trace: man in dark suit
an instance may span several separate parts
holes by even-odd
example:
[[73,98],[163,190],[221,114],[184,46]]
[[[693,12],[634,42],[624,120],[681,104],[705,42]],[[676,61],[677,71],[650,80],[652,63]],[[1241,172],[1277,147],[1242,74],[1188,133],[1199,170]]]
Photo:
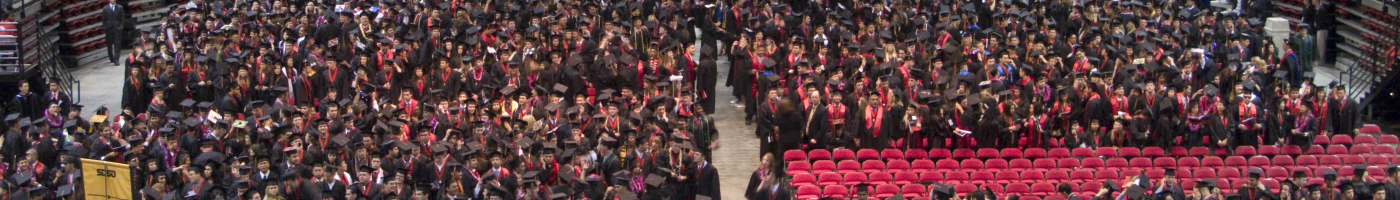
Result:
[[103,8],[103,28],[106,32],[106,45],[109,57],[109,61],[115,64],[120,64],[119,62],[122,40],[122,33],[125,29],[124,24],[125,19],[127,16],[124,6],[119,5],[114,1],[109,1],[109,5]]

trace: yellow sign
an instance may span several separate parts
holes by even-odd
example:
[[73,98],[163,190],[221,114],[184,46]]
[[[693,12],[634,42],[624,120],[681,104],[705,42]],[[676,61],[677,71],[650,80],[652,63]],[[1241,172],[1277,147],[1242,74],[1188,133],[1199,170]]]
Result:
[[86,194],[74,194],[81,195],[90,200],[132,200],[132,193],[131,178],[129,168],[127,164],[118,163],[87,159],[81,159],[83,179],[84,183],[83,188]]

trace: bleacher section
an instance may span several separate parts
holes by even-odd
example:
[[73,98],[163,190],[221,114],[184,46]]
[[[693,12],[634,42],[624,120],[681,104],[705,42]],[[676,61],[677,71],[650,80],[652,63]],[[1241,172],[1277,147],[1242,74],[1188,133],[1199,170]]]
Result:
[[1129,176],[1145,175],[1155,181],[1163,177],[1167,169],[1175,169],[1177,179],[1187,193],[1191,193],[1196,180],[1218,179],[1221,192],[1230,193],[1245,183],[1246,172],[1250,169],[1265,170],[1263,184],[1277,192],[1280,183],[1296,172],[1308,173],[1308,183],[1320,183],[1322,171],[1335,171],[1342,177],[1352,177],[1353,165],[1365,165],[1372,178],[1384,180],[1382,166],[1400,163],[1396,148],[1400,141],[1395,135],[1374,135],[1362,134],[1354,138],[1346,135],[1318,136],[1315,144],[1306,148],[1295,146],[1241,146],[1233,149],[1233,154],[1223,149],[1211,150],[1204,147],[1162,149],[1157,147],[1090,148],[968,149],[899,150],[843,149],[789,150],[783,156],[797,199],[842,198],[855,195],[857,185],[865,183],[871,197],[886,198],[899,194],[911,199],[927,199],[933,183],[952,185],[959,195],[980,189],[989,189],[1000,196],[1017,195],[1024,199],[1060,199],[1054,188],[1061,183],[1070,183],[1080,197],[1093,196],[1106,180],[1119,180]]

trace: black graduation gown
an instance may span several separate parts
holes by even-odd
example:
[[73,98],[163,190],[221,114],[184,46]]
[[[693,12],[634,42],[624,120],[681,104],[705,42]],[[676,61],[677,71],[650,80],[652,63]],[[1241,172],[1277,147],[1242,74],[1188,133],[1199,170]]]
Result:
[[[221,82],[219,77],[215,76],[216,75],[206,73],[201,76],[201,73],[190,73],[186,79],[186,84],[190,92],[193,96],[191,98],[199,102],[210,102],[214,101],[219,92],[217,90],[218,83]],[[200,85],[199,82],[204,82],[204,85]]]
[[706,163],[700,168],[692,171],[697,175],[690,178],[695,180],[695,194],[708,196],[712,199],[721,199],[720,184],[720,178],[717,170],[712,164]]
[[696,84],[695,89],[696,87],[699,93],[694,95],[699,98],[699,103],[707,113],[715,113],[716,88],[718,71],[716,61],[712,58],[702,58],[696,68],[695,74]]
[[123,90],[122,105],[123,108],[127,108],[138,112],[147,110],[147,105],[150,104],[152,96],[151,90],[148,83],[143,78],[139,83],[134,80],[128,80],[127,84],[124,84]]

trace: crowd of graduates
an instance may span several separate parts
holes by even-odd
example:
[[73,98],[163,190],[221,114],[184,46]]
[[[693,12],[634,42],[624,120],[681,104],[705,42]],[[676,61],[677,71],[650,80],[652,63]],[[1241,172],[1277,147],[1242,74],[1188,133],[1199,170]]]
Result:
[[[1111,0],[999,1],[901,0],[879,1],[827,0],[787,1],[749,0],[618,1],[538,0],[194,0],[174,6],[158,26],[141,28],[122,64],[126,70],[120,108],[97,108],[101,117],[88,118],[51,82],[47,91],[22,84],[16,97],[5,104],[4,191],[15,197],[50,199],[80,193],[79,157],[130,164],[134,198],[160,199],[720,199],[718,171],[711,165],[719,136],[714,117],[717,96],[732,95],[760,143],[760,156],[795,149],[870,149],[1114,147],[1224,147],[1268,145],[1309,145],[1315,135],[1354,134],[1357,106],[1341,84],[1312,82],[1319,55],[1310,16],[1295,24],[1286,44],[1277,44],[1261,29],[1272,8],[1266,0],[1238,1],[1232,10],[1193,0]],[[743,194],[750,199],[791,199],[778,158],[768,155]],[[1175,184],[1130,177],[1119,189],[1179,189]],[[720,84],[733,90],[720,94]]]

